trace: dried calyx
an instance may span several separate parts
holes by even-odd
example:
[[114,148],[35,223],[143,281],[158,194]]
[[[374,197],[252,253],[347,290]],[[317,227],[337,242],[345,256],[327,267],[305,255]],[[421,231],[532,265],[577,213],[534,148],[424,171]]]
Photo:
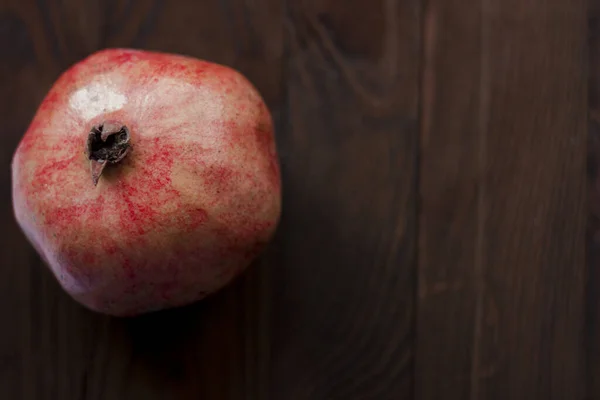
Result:
[[97,185],[99,179],[105,167],[109,164],[115,164],[122,160],[128,153],[131,148],[130,143],[130,132],[126,126],[117,122],[106,122],[92,127],[88,135],[87,146],[87,154],[90,161],[90,166],[93,185]]

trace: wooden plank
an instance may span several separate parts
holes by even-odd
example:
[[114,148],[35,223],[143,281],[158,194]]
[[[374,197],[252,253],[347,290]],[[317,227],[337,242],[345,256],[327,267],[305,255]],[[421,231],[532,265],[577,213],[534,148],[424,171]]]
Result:
[[588,24],[589,62],[589,106],[588,147],[588,185],[589,207],[587,234],[587,264],[588,268],[587,277],[586,337],[586,378],[587,398],[591,400],[600,399],[600,346],[600,270],[597,266],[600,266],[600,0],[591,0],[589,6]]
[[423,142],[421,173],[422,193],[416,368],[416,399],[583,399],[584,249],[585,204],[586,54],[585,39],[586,5],[584,1],[532,0],[432,1],[425,10],[425,60]]
[[479,148],[480,106],[481,57],[480,53],[481,11],[479,0],[466,1],[462,0],[442,1],[430,0],[424,10],[423,67],[421,141],[419,241],[419,260],[416,341],[415,382],[415,399],[470,399],[469,377],[473,366],[474,321],[476,310],[476,292],[474,286],[478,253],[478,180],[481,173]]
[[[597,115],[590,118],[589,125],[588,167],[589,191],[589,198],[590,204],[589,211],[586,243],[587,247],[587,294],[585,335],[586,361],[586,379],[587,399],[593,400],[600,399],[600,381],[598,377],[600,373],[600,298],[598,294],[600,289],[600,272],[598,268],[600,264],[600,184],[599,179],[600,147],[600,122]],[[590,110],[592,115],[597,113],[598,107],[592,101],[598,93],[598,88],[593,87],[594,83],[591,83],[590,92],[596,91],[596,94],[590,93]],[[590,66],[594,67],[594,61],[591,60]]]
[[[128,399],[265,398],[268,388],[269,334],[269,277],[271,250],[242,278],[229,288],[200,304],[168,312],[127,320],[106,318],[84,310],[65,295],[37,258],[13,221],[10,203],[9,174],[5,169],[0,176],[2,191],[0,207],[5,241],[2,253],[0,317],[5,321],[0,336],[0,392],[5,399]],[[172,2],[150,0],[136,1],[83,2],[72,0],[57,2],[26,0],[1,0],[0,5],[0,42],[5,55],[0,63],[2,90],[0,104],[5,112],[0,156],[8,166],[13,151],[41,99],[59,73],[73,62],[102,47],[132,47],[182,53],[230,65],[240,70],[258,87],[276,116],[280,116],[283,38],[282,7],[277,0],[233,0],[217,2],[199,2],[191,0]]]
[[342,2],[330,1],[288,1],[286,25],[288,34],[287,95],[285,134],[282,139],[285,213],[282,222],[282,244],[276,256],[279,266],[272,275],[274,292],[273,309],[272,387],[271,399],[412,399],[413,320],[415,264],[417,130],[419,59],[419,1],[380,0],[372,3],[356,0]]

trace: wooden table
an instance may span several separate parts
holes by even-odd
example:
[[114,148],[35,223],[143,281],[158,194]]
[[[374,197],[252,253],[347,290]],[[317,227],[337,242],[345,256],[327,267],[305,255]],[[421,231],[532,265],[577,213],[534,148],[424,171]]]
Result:
[[[1,127],[0,212],[3,242],[0,267],[0,398],[8,400],[234,399],[317,400],[436,400],[600,400],[600,0],[465,0],[188,0],[158,1],[0,0],[0,99]],[[260,89],[275,117],[284,184],[284,210],[280,228],[269,250],[234,285],[197,305],[133,319],[112,319],[86,311],[64,294],[22,235],[12,217],[9,167],[12,153],[46,91],[62,70],[97,49],[120,46],[183,53],[237,67]]]

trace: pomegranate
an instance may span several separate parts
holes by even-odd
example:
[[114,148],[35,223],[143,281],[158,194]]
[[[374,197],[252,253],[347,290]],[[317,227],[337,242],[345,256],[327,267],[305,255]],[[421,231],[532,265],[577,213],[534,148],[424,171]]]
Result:
[[93,54],[66,70],[48,92],[16,150],[12,162],[12,190],[14,214],[23,232],[67,293],[88,309],[115,316],[130,316],[193,303],[222,288],[243,271],[262,251],[273,235],[279,220],[281,203],[279,166],[271,115],[257,90],[245,77],[231,68],[181,55],[128,49],[106,49]]

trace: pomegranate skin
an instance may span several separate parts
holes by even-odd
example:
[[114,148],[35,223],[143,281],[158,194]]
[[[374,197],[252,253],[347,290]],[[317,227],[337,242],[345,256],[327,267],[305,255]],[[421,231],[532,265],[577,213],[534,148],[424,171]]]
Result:
[[[117,316],[130,316],[193,303],[222,288],[238,275],[256,258],[271,239],[278,224],[281,210],[280,172],[271,115],[256,88],[239,73],[228,67],[180,55],[129,49],[106,49],[93,54],[69,68],[58,79],[45,97],[15,152],[12,161],[12,191],[14,215],[24,233],[67,293],[84,306],[97,312]],[[93,126],[116,127],[126,126],[129,133],[129,151],[123,159],[105,167],[95,185],[92,178],[88,136]]]

